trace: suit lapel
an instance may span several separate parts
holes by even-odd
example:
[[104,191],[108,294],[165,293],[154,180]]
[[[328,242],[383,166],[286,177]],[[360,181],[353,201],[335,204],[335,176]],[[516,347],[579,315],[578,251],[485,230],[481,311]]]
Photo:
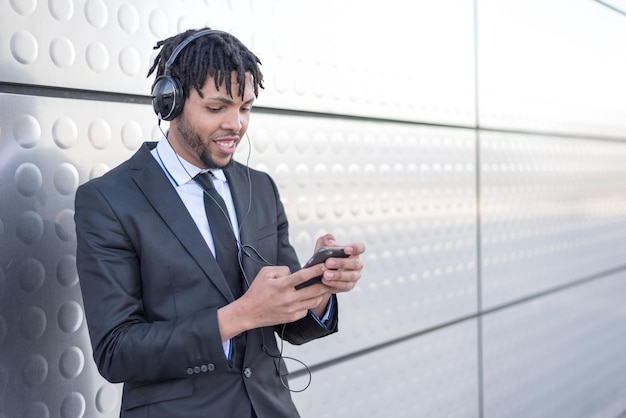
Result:
[[210,250],[199,231],[195,223],[174,189],[162,168],[151,154],[148,145],[144,144],[131,160],[130,169],[134,170],[133,179],[152,206],[181,243],[227,300],[232,301],[234,298],[224,276]]

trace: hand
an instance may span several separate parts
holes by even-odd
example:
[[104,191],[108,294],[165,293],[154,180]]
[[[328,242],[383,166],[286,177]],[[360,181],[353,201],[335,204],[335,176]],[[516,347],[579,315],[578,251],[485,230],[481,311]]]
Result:
[[318,285],[296,290],[295,286],[321,274],[325,268],[322,264],[317,265],[291,274],[288,267],[282,266],[263,267],[252,282],[249,288],[243,296],[226,306],[218,310],[218,321],[221,335],[223,340],[227,340],[244,331],[260,327],[292,322],[302,318],[307,315],[309,309],[313,310],[321,305],[325,306],[330,294],[328,287]]
[[317,239],[315,250],[325,246],[339,246],[344,248],[344,252],[350,256],[347,258],[331,258],[325,261],[323,265],[323,272],[322,283],[330,288],[332,293],[348,292],[354,288],[361,277],[361,272],[364,267],[359,255],[365,252],[365,245],[362,243],[354,243],[346,245],[339,245],[332,234],[327,234]]

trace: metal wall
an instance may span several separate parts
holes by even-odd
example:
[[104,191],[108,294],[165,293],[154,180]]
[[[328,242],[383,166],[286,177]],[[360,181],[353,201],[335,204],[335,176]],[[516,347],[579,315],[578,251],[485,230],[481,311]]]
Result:
[[[144,140],[160,137],[148,97],[151,80],[145,79],[156,41],[185,29],[207,25],[232,32],[260,56],[267,81],[253,115],[249,144],[242,143],[237,158],[272,174],[280,188],[291,223],[292,240],[302,260],[308,259],[315,236],[332,230],[341,242],[360,240],[367,244],[365,275],[354,293],[340,296],[342,308],[340,334],[300,347],[285,346],[285,354],[303,361],[313,373],[310,388],[293,396],[304,417],[615,417],[626,409],[626,120],[626,6],[618,1],[558,0],[317,1],[304,3],[285,0],[226,1],[4,0],[0,3],[0,398],[0,417],[117,417],[121,388],[100,378],[91,357],[74,256],[73,194],[79,184],[102,174],[130,156]],[[305,386],[309,379],[301,363],[289,362],[294,390]]]

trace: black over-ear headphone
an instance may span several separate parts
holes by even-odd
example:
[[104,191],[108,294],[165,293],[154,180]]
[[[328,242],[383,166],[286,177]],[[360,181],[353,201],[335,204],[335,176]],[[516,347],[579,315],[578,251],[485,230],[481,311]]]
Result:
[[171,75],[171,67],[182,50],[189,44],[198,38],[207,35],[215,33],[223,33],[225,32],[210,29],[206,29],[195,33],[184,40],[177,46],[170,56],[165,65],[164,74],[160,76],[156,79],[151,92],[153,108],[160,120],[171,121],[179,115],[182,110],[185,101],[183,89],[179,80]]

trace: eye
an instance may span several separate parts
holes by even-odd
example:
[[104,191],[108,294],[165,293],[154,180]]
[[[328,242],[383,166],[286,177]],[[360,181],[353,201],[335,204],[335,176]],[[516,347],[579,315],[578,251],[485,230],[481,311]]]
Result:
[[207,109],[209,112],[216,113],[220,112],[222,108],[220,107],[207,107]]

